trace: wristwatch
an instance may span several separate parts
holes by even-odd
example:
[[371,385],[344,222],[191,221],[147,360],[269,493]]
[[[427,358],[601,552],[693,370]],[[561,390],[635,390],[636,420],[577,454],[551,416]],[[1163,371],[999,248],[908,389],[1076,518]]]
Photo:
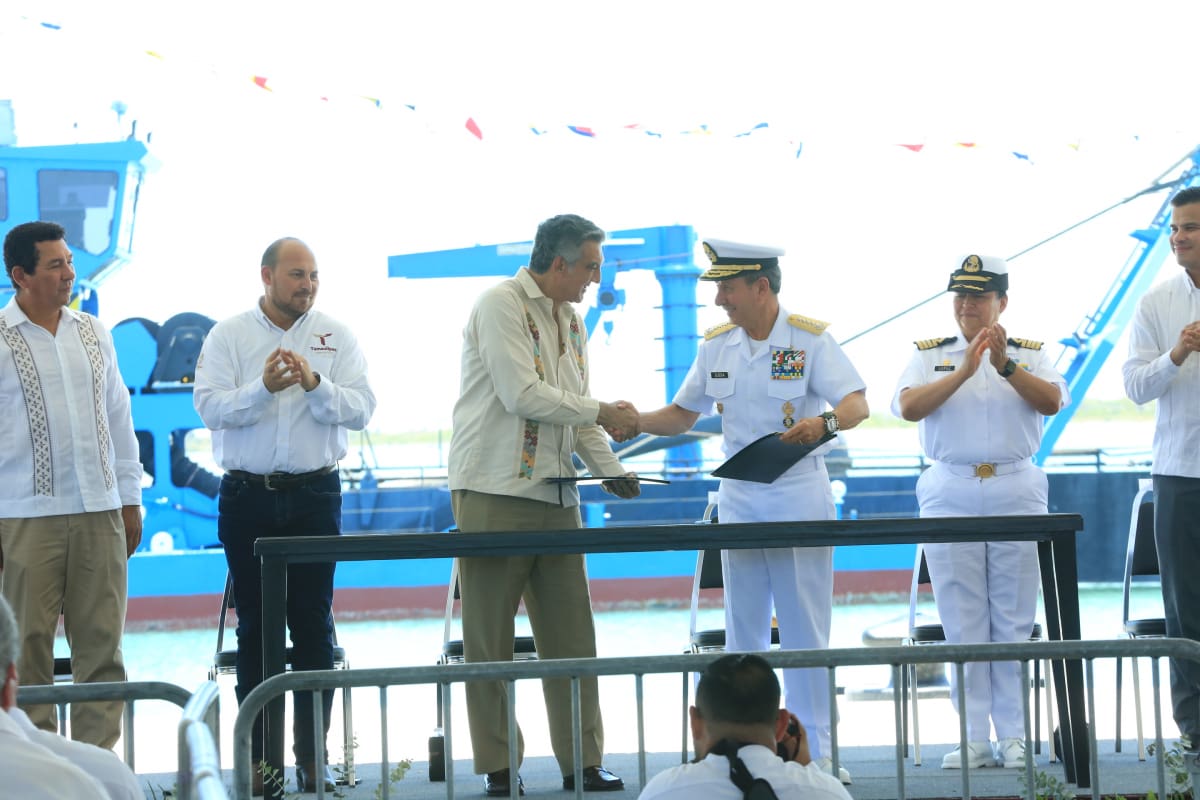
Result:
[[1018,367],[1017,361],[1009,358],[1001,371],[999,372],[1000,376],[1007,379],[1014,374]]
[[836,434],[839,430],[839,421],[836,415],[833,411],[828,411],[819,415],[824,419],[825,429],[828,434]]

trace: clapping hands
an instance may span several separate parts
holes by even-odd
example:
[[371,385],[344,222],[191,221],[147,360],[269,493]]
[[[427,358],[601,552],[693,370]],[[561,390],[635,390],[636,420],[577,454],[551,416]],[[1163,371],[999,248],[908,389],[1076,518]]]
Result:
[[304,391],[312,391],[320,381],[312,371],[307,360],[295,352],[282,348],[276,348],[267,358],[264,365],[263,382],[269,392],[276,393],[294,385],[300,385]]

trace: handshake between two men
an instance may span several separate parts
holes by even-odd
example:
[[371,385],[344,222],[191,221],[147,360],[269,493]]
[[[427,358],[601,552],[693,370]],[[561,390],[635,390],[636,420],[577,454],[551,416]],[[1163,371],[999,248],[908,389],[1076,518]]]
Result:
[[[608,403],[601,401],[597,418],[597,422],[615,442],[622,442],[632,439],[640,433],[640,416],[636,408],[628,401],[619,401],[615,403]],[[622,479],[603,481],[602,486],[605,491],[623,499],[628,499],[640,495],[640,488],[636,473],[627,472]]]
[[615,403],[601,402],[597,421],[614,441],[619,442],[627,441],[637,436],[641,430],[641,421],[639,413],[632,403],[622,400]]

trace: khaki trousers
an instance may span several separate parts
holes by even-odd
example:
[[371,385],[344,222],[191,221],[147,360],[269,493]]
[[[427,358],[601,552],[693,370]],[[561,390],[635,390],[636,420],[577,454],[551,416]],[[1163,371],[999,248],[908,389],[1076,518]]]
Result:
[[[511,661],[513,656],[514,619],[523,597],[540,659],[596,657],[595,632],[584,555],[571,555],[459,558],[464,654],[466,662]],[[578,507],[566,508],[538,501],[455,489],[451,496],[457,528],[465,532],[574,529],[581,526]],[[508,700],[504,681],[475,681],[466,683],[467,706],[476,775],[508,768]],[[553,751],[563,776],[574,773],[569,678],[542,681]],[[603,732],[596,678],[581,679],[581,732],[584,767],[602,764]],[[518,765],[523,757],[523,739],[518,726],[516,746]]]
[[[72,674],[75,683],[124,681],[126,677],[121,647],[127,600],[127,560],[125,534],[119,510],[21,519],[0,519],[0,543],[4,558],[0,590],[16,614],[21,650],[18,665],[20,683],[28,685],[53,684],[54,636],[61,613],[71,654]],[[74,739],[110,749],[119,739],[123,705],[122,701],[71,704],[70,732]],[[24,708],[36,727],[56,731],[55,707],[41,704]]]

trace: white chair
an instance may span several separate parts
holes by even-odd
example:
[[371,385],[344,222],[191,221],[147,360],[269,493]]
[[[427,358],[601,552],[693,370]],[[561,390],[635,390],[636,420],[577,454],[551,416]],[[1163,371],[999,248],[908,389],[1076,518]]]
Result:
[[[1123,635],[1129,638],[1161,638],[1166,636],[1165,617],[1130,618],[1130,602],[1132,579],[1136,576],[1159,576],[1159,570],[1153,524],[1154,510],[1151,479],[1142,479],[1132,507],[1123,581]],[[1133,684],[1138,758],[1144,761],[1146,757],[1141,712],[1141,700],[1138,659],[1131,658]],[[1115,751],[1121,751],[1122,659],[1118,659],[1116,665],[1116,714]]]
[[[919,622],[917,615],[917,601],[920,587],[931,584],[923,546],[918,544],[910,590],[909,617],[909,636],[903,640],[902,645],[926,645],[946,642],[944,629],[939,619],[924,616]],[[1044,683],[1045,691],[1049,758],[1052,763],[1057,760],[1053,740],[1054,720],[1050,662],[1035,662],[1032,683],[1034,690],[1034,738],[1035,754],[1040,753],[1041,749],[1039,737],[1040,705],[1036,689]],[[917,665],[913,664],[902,670],[901,688],[904,711],[903,729],[907,736],[908,724],[908,700],[911,693],[912,735],[914,766],[920,766],[922,761],[919,737],[919,724],[917,680]],[[1043,641],[1043,627],[1035,621],[1029,641]]]

